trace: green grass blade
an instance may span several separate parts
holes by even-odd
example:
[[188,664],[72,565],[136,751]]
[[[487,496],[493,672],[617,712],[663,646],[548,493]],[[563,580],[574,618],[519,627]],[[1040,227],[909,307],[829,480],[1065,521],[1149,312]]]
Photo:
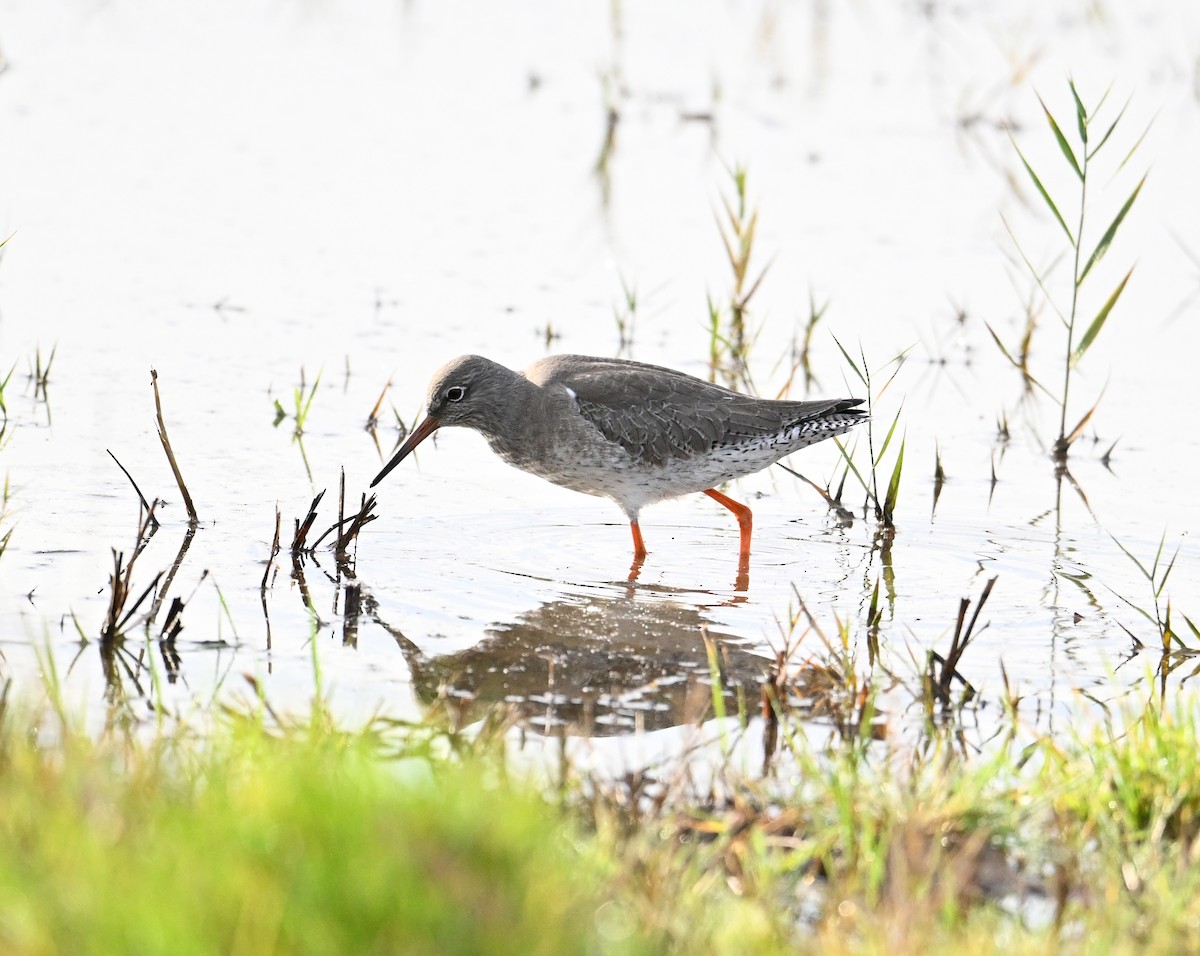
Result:
[[1016,151],[1021,161],[1040,194],[1065,232],[1072,247],[1076,244],[1073,234],[1044,186],[1016,144],[1015,140],[1011,140]]
[[1003,344],[995,330],[985,320],[985,325],[996,344],[1003,354],[1023,376],[1031,384],[1045,393],[1051,398],[1057,401],[1057,397],[1030,373],[1027,367],[1022,366],[1011,354]]
[[1117,168],[1117,172],[1124,168],[1145,139],[1154,123],[1157,118],[1157,112],[1131,147]]
[[1085,152],[1088,140],[1087,123],[1087,112],[1078,93],[1073,80],[1069,80],[1068,83],[1075,105],[1078,130],[1081,140],[1085,147]]
[[1169,598],[1167,601],[1165,614],[1160,625],[1160,629],[1162,636],[1162,644],[1164,653],[1168,652],[1172,642],[1178,644],[1180,648],[1186,649],[1184,642],[1176,635],[1171,627],[1171,604]]
[[1151,573],[1140,560],[1115,537],[1110,533],[1110,537],[1118,547],[1138,568],[1146,579],[1152,582],[1153,578]]
[[1096,146],[1088,153],[1089,158],[1095,156],[1105,144],[1112,134],[1122,118],[1131,101],[1127,100]]
[[1145,609],[1135,604],[1123,595],[1113,589],[1109,586],[1105,585],[1112,594],[1132,610],[1143,616],[1157,631],[1158,627],[1158,621],[1155,616]]
[[4,392],[16,368],[16,363],[14,363],[9,372],[0,383],[0,414],[7,415],[7,411],[4,399]]
[[1170,574],[1174,567],[1181,547],[1182,542],[1177,547],[1168,564],[1159,582],[1155,592],[1156,597],[1161,596]]
[[885,497],[884,511],[885,519],[888,524],[892,523],[895,507],[898,501],[901,474],[904,460],[905,440],[903,438],[892,473]]
[[853,461],[852,454],[838,438],[834,437],[832,440],[841,454],[847,466],[849,473],[852,473],[856,478],[866,494],[871,497],[871,490],[869,485],[865,478]]
[[1143,176],[1103,235],[1087,262],[1079,278],[1080,285],[1092,268],[1104,255],[1115,236],[1116,232],[1137,198],[1148,174]]
[[297,434],[302,432],[313,401],[321,380],[323,368],[317,375],[305,400],[302,388],[295,388],[295,400],[296,408],[295,417]]
[[[891,374],[888,379],[875,395],[874,400],[875,404],[879,402],[888,388],[896,378],[907,359],[908,355],[915,346],[909,346],[894,357],[882,367],[885,368],[889,365],[895,366]],[[865,364],[865,355],[863,359]]]
[[887,449],[892,438],[896,427],[897,427],[902,408],[897,412],[895,417],[883,442],[876,460],[881,461],[885,457]]
[[[57,348],[57,341],[52,348],[47,360],[44,370],[41,371],[40,380],[43,384],[48,382],[51,369],[56,356]],[[39,359],[40,357],[40,348],[39,350]]]
[[1185,613],[1183,617],[1194,637],[1198,640],[1200,640],[1200,631],[1197,627]]
[[1052,130],[1060,149],[1079,179],[1083,180],[1083,172],[1070,145],[1057,122],[1039,95],[1038,100],[1042,107],[1048,122]]
[[1000,218],[1021,260],[1033,278],[1044,295],[1046,301],[1065,328],[1069,325],[1067,318],[1059,307],[1046,283],[1056,269],[1065,258],[1062,254],[1057,255],[1044,270],[1039,270],[1028,257],[1025,252],[1007,219],[1002,213]]
[[984,323],[993,340],[1005,358],[1015,367],[1020,370],[1022,366],[1012,355],[1003,343],[999,336],[989,323],[985,319]]
[[[1104,389],[1098,397],[1096,401],[1081,418],[1066,438],[1065,441],[1068,446],[1073,444],[1081,435],[1097,409],[1102,398]],[[1087,501],[1086,496],[1078,485],[1072,482],[1083,499],[1086,505]]]
[[723,721],[727,715],[724,698],[724,689],[718,649],[715,641],[705,634],[704,638],[711,685],[711,693],[714,717],[719,721]]
[[1158,547],[1150,570],[1152,579],[1157,577],[1158,567],[1162,557],[1165,547],[1165,540],[1166,532],[1165,529],[1160,537],[1160,542]]
[[1101,330],[1109,314],[1122,293],[1133,272],[1132,267],[1111,295],[1095,318],[1091,322],[1079,344],[1072,353],[1071,365],[1077,364]]
[[835,335],[831,334],[834,340],[845,359],[862,383],[869,388],[869,383],[864,373],[842,345]]

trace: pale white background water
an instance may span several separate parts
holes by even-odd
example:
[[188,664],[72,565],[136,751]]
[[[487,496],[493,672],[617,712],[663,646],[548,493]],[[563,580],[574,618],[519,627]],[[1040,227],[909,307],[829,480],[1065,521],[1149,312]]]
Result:
[[[912,352],[878,406],[879,438],[900,406],[908,445],[883,642],[896,671],[948,642],[959,600],[1000,577],[962,672],[994,700],[1002,661],[1045,725],[1077,706],[1077,690],[1108,700],[1141,683],[1157,656],[1128,657],[1127,627],[1148,641],[1152,632],[1118,595],[1145,606],[1150,589],[1112,539],[1149,561],[1163,533],[1181,552],[1167,589],[1175,611],[1199,618],[1194,360],[1200,340],[1200,203],[1194,171],[1200,148],[1200,9],[1189,3],[646,3],[2,2],[0,25],[0,237],[13,233],[0,261],[0,376],[15,362],[0,469],[11,480],[10,543],[0,562],[1,672],[32,692],[39,684],[34,647],[50,648],[73,694],[96,705],[104,690],[95,644],[81,650],[71,615],[95,639],[106,608],[110,550],[132,548],[138,505],[109,448],[149,495],[169,499],[162,529],[139,560],[135,590],[172,562],[187,521],[155,434],[149,368],[157,368],[171,437],[203,521],[171,589],[185,598],[181,681],[165,691],[171,707],[203,706],[257,674],[276,705],[301,707],[312,691],[310,623],[285,559],[267,595],[271,648],[258,590],[279,504],[287,531],[316,491],[329,487],[318,527],[331,523],[339,467],[356,502],[395,438],[385,428],[380,451],[362,427],[383,385],[406,422],[419,412],[428,375],[448,357],[471,350],[519,367],[550,350],[614,354],[623,281],[638,292],[633,357],[706,374],[706,295],[728,301],[730,278],[716,223],[732,165],[744,166],[760,216],[755,267],[771,266],[753,302],[755,379],[764,395],[777,391],[812,298],[829,306],[813,342],[814,395],[861,394],[829,333],[881,369],[900,350]],[[858,636],[880,566],[870,521],[840,529],[815,493],[778,470],[742,481],[730,492],[754,505],[757,532],[749,593],[734,593],[736,529],[729,515],[700,496],[660,506],[642,516],[651,555],[636,590],[628,588],[629,532],[618,509],[508,469],[471,433],[444,433],[380,487],[379,518],[360,540],[356,573],[384,621],[430,657],[462,651],[564,606],[592,606],[616,631],[651,620],[701,623],[765,651],[800,594],[831,635],[840,615]],[[1084,293],[1089,318],[1131,264],[1135,276],[1073,383],[1072,418],[1104,396],[1071,466],[1093,512],[1065,485],[1059,515],[1049,451],[1058,411],[1045,395],[1029,396],[990,339],[986,321],[1015,349],[1031,287],[1000,218],[1005,216],[1035,263],[1048,265],[1063,241],[1015,156],[1008,128],[1057,196],[1073,185],[1042,116],[1035,90],[1065,124],[1071,119],[1068,75],[1092,105],[1111,84],[1109,113],[1130,102],[1093,193],[1090,234],[1096,238],[1146,168],[1148,184]],[[340,593],[312,564],[306,576],[322,619],[316,646],[336,704],[347,715],[418,712],[407,661],[391,633],[364,616],[355,646],[343,646]],[[322,376],[303,440],[312,478],[286,423],[272,428],[274,398],[289,408],[302,372]],[[1058,392],[1063,334],[1048,309],[1033,344],[1033,371]],[[839,473],[833,445],[801,454],[792,464],[822,483]],[[57,346],[47,401],[35,398],[26,367]],[[949,478],[931,518],[935,445]],[[620,114],[610,152],[601,164],[609,104]],[[1150,122],[1150,132],[1123,172],[1112,169]],[[1115,440],[1111,471],[1099,458]]]

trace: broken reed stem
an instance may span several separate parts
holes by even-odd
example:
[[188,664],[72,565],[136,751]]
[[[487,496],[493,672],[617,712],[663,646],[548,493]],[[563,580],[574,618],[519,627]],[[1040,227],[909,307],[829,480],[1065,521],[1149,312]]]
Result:
[[[108,610],[101,631],[101,646],[107,649],[113,647],[122,634],[128,622],[157,586],[163,575],[160,571],[132,605],[126,610],[131,591],[133,569],[141,550],[138,546],[126,564],[124,554],[113,549],[114,570],[110,578],[111,595]],[[144,518],[139,525],[138,536],[139,544],[144,539],[149,519]]]
[[269,575],[271,570],[273,561],[280,551],[281,512],[277,504],[276,511],[276,516],[274,536],[269,556],[266,565],[260,587],[260,592],[265,592]]
[[338,532],[335,542],[335,560],[340,565],[345,565],[348,561],[348,556],[345,549],[346,538],[341,530],[345,522],[345,471],[343,466],[340,471],[338,519],[336,527]]
[[149,517],[150,526],[154,529],[159,528],[159,523],[154,515],[154,510],[148,503],[130,473],[108,448],[106,451],[126,476],[138,497],[141,505],[145,510]]
[[156,409],[158,432],[159,437],[184,501],[190,524],[194,526],[198,524],[198,517],[194,504],[183,479],[169,441],[162,411],[159,389],[157,383],[157,372],[152,367],[151,372]]
[[305,548],[305,542],[308,534],[317,517],[317,508],[326,491],[322,490],[312,501],[308,512],[303,522],[295,520],[295,531],[291,547],[293,558],[306,551],[311,551],[316,547],[316,543],[310,548]]
[[172,646],[183,628],[182,621],[182,613],[185,607],[185,602],[178,596],[174,596],[160,634],[160,640]]
[[[979,616],[997,580],[995,575],[987,581],[968,624],[966,615],[971,603],[969,598],[961,598],[955,630],[950,649],[944,658],[935,652],[930,652],[930,674],[931,688],[938,700],[945,706],[950,705],[950,687],[956,677],[964,684],[964,701],[973,698],[976,694],[975,688],[957,671],[958,664],[972,639]],[[940,677],[934,675],[934,662],[941,665]]]
[[[343,517],[324,531],[309,550],[313,550],[330,534],[337,530],[338,534],[335,543],[335,553],[339,560],[344,560],[347,556],[348,545],[353,541],[364,526],[378,517],[370,513],[375,507],[377,500],[375,494],[369,497],[362,495],[359,512],[348,518]],[[350,526],[344,531],[340,530],[346,525]]]
[[101,631],[101,645],[108,646],[114,641],[117,633],[117,621],[122,612],[127,597],[129,584],[127,571],[131,570],[132,564],[128,569],[123,566],[124,555],[112,548],[112,554],[114,565],[113,571],[110,577],[110,600],[104,624]]
[[[161,588],[156,595],[150,611],[147,616],[147,623],[154,623],[163,601],[169,592],[172,583],[185,558],[196,531],[196,524],[189,524],[189,528],[185,533],[179,549],[166,575]],[[207,570],[201,574],[201,581],[208,574]]]

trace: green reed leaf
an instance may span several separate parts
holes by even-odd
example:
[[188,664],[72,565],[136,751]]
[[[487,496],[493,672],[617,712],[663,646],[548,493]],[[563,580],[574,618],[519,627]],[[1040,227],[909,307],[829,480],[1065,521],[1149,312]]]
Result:
[[[1065,439],[1065,444],[1068,446],[1073,445],[1076,440],[1080,437],[1096,411],[1103,396],[1103,389],[1096,401],[1082,417]],[[1072,483],[1090,511],[1090,506],[1087,501],[1086,496],[1078,485],[1073,482]]]
[[1081,140],[1085,147],[1085,152],[1088,139],[1087,124],[1088,120],[1087,113],[1072,79],[1068,83],[1075,105],[1078,130]]
[[1116,232],[1137,198],[1146,180],[1148,174],[1145,174],[1139,182],[1103,235],[1087,262],[1078,279],[1078,285],[1082,283],[1092,268],[1104,255],[1115,236]]
[[1075,239],[1053,200],[1014,140],[1012,140],[1014,148],[1040,194],[1063,229],[1072,247],[1076,244]]
[[1078,345],[1073,352],[1071,358],[1071,364],[1076,366],[1101,330],[1109,314],[1122,293],[1133,272],[1132,267],[1110,296],[1098,314],[1092,321]]
[[895,507],[898,501],[901,474],[904,460],[905,440],[902,440],[886,493],[884,507],[884,516],[887,524],[892,524]]
[[1156,113],[1138,138],[1130,148],[1120,163],[1117,168],[1117,172],[1123,169],[1137,151],[1149,133],[1157,117]]
[[897,427],[902,410],[902,406],[897,412],[886,436],[880,448],[876,461],[882,461],[885,456],[896,427]]
[[1096,155],[1109,139],[1124,115],[1132,99],[1129,99],[1122,107],[1118,114],[1099,141],[1088,153],[1089,158]]
[[1109,536],[1118,547],[1137,567],[1145,578],[1149,581],[1153,582],[1153,576],[1149,569],[1127,548],[1113,535],[1109,531]]
[[[852,452],[846,448],[839,438],[835,437],[831,439],[841,454],[847,466],[848,472],[853,474],[869,497],[872,494],[870,486],[864,476],[853,461]],[[845,479],[843,475],[843,484]]]
[[868,610],[867,620],[869,626],[873,627],[878,626],[883,612],[879,609],[880,580],[878,576],[877,577]]
[[1071,147],[1056,120],[1039,95],[1038,98],[1061,151],[1072,167],[1078,178],[1083,179],[1083,172]]
[[1185,613],[1183,617],[1194,637],[1198,640],[1200,640],[1200,631],[1197,627]]
[[869,383],[864,373],[842,345],[835,335],[831,334],[843,356],[858,378],[863,384],[869,388]]
[[999,349],[1005,358],[1015,367],[1020,370],[1023,370],[1023,366],[1009,351],[1003,343],[998,334],[986,320],[984,324]]
[[[722,677],[722,671],[719,653],[716,642],[705,633],[702,633],[705,644],[709,670],[713,711],[713,716],[719,721],[724,721],[727,715],[724,697],[724,683]],[[724,729],[721,734],[724,738]]]

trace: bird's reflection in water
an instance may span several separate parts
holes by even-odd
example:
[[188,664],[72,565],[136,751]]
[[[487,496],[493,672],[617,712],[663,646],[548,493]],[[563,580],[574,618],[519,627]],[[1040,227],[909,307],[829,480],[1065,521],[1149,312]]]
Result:
[[542,734],[556,735],[610,736],[662,729],[697,720],[712,710],[714,661],[719,670],[727,711],[737,713],[739,693],[749,709],[758,707],[760,688],[772,661],[750,651],[736,638],[708,629],[716,653],[709,659],[702,609],[664,599],[636,600],[626,597],[590,596],[545,603],[510,622],[490,626],[481,642],[470,649],[433,657],[379,618],[376,608],[368,608],[373,618],[394,636],[409,665],[416,695],[423,706],[441,706],[458,727],[474,722],[498,704],[510,705],[520,723]]

